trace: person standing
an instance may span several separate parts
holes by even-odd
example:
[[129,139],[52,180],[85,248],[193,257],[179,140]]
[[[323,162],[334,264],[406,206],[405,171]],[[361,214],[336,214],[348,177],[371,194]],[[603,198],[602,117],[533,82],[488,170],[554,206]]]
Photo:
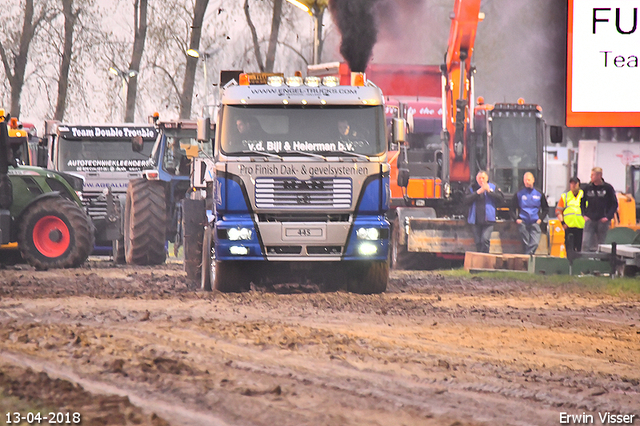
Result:
[[534,175],[530,172],[526,172],[523,178],[524,188],[520,189],[514,197],[512,201],[511,212],[512,219],[518,224],[518,230],[522,239],[524,253],[530,255],[534,254],[538,247],[541,235],[541,222],[548,216],[548,204],[545,195],[534,187],[535,179]]
[[504,202],[504,195],[496,185],[488,181],[488,174],[484,171],[478,171],[476,178],[476,183],[469,186],[468,192],[464,200],[466,204],[470,205],[467,221],[472,227],[477,252],[489,253],[490,247],[490,239],[496,219],[496,206]]
[[588,251],[593,252],[597,251],[598,245],[604,243],[611,222],[618,208],[618,203],[614,188],[603,180],[602,175],[602,168],[598,167],[594,167],[591,172],[591,182],[583,189],[584,195],[581,201],[581,208],[585,222],[582,247],[582,251]]
[[565,235],[565,249],[570,251],[569,242],[571,236],[573,244],[572,247],[573,251],[581,251],[583,236],[583,230],[585,226],[585,220],[582,214],[581,203],[585,193],[580,188],[580,180],[576,177],[572,177],[569,181],[570,190],[562,194],[555,210],[556,216],[563,226]]

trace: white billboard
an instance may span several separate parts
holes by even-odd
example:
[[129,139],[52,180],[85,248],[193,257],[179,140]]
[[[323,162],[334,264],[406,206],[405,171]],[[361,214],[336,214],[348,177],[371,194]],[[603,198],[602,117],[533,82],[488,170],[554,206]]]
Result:
[[604,127],[640,127],[640,17],[639,13],[640,1],[636,0],[569,0],[568,32],[567,119],[567,126]]

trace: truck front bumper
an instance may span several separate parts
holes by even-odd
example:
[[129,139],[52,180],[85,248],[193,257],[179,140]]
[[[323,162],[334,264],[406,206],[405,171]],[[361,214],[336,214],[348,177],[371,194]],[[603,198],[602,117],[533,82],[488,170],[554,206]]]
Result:
[[214,237],[217,260],[256,260],[300,262],[307,261],[320,262],[350,260],[386,260],[388,251],[389,224],[383,216],[360,216],[346,222],[255,222],[247,215],[246,217],[220,220],[216,223]]

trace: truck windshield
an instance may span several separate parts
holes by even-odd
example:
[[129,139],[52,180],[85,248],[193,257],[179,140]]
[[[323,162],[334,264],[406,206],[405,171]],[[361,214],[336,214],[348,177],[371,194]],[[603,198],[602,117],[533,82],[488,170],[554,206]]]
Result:
[[494,117],[491,124],[492,128],[491,170],[495,184],[506,194],[515,194],[523,184],[523,177],[526,172],[530,172],[539,177],[538,168],[538,120],[534,117],[521,117],[513,116]]
[[93,171],[136,172],[152,166],[150,155],[154,142],[153,140],[144,140],[143,151],[138,153],[132,150],[132,144],[130,139],[116,140],[76,139],[68,139],[60,137],[58,143],[59,154],[58,159],[61,171]]
[[386,148],[386,138],[383,106],[344,106],[334,107],[322,106],[291,107],[249,106],[239,106],[225,105],[222,112],[221,149],[226,154],[238,154],[252,151],[282,154],[309,153],[321,154],[325,156],[338,156],[345,152],[372,156],[382,154]]
[[[210,158],[213,154],[213,145],[211,141],[208,143],[198,143],[196,129],[178,128],[165,128],[163,131],[164,137],[166,137],[165,146],[161,163],[164,170],[172,174],[179,175],[189,175],[191,162],[193,157]],[[158,142],[152,155],[155,158],[158,154],[159,144]]]

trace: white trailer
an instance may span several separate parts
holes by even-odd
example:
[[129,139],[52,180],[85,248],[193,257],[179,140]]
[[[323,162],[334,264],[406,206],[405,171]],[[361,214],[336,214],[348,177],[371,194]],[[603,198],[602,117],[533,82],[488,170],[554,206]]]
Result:
[[590,172],[593,167],[601,167],[603,170],[603,177],[605,181],[612,185],[616,192],[629,192],[629,188],[627,188],[626,175],[628,166],[640,164],[640,144],[629,142],[612,142],[592,140],[581,140],[579,143],[578,160],[578,177],[584,183],[590,182]]

